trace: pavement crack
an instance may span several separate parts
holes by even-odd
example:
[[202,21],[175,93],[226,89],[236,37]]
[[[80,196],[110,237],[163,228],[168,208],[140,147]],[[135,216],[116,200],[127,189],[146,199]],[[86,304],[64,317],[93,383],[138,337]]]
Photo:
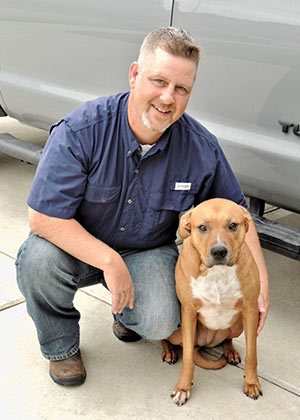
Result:
[[[295,386],[280,379],[281,378],[276,378],[271,375],[261,372],[258,371],[258,377],[263,380],[270,383],[275,386],[283,390],[299,397],[300,397],[300,389]],[[211,348],[209,349],[206,348],[201,350],[204,351],[204,352],[216,358],[220,358],[222,356],[223,352],[220,350],[216,348],[216,349]],[[235,366],[233,365],[229,365],[242,370],[245,370],[245,364],[242,362]]]

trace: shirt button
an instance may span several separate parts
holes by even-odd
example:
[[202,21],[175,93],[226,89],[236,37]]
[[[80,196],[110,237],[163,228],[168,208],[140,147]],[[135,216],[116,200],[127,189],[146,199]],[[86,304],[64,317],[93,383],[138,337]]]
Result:
[[133,200],[132,199],[128,199],[127,203],[128,201],[128,204],[132,204],[133,202]]
[[123,225],[120,229],[121,232],[124,232],[126,230],[124,226]]
[[130,149],[128,152],[128,156],[131,156],[132,152]]
[[135,171],[135,174],[137,174],[139,173],[139,169],[135,169],[134,173]]

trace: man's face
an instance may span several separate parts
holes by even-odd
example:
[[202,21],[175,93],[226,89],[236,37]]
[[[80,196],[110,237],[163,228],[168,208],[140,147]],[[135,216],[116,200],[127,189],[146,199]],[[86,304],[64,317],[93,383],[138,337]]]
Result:
[[129,75],[131,89],[128,110],[128,116],[130,125],[138,140],[142,142],[155,142],[166,129],[174,122],[179,119],[184,112],[188,102],[195,78],[196,72],[196,64],[192,61],[185,58],[174,56],[161,49],[157,49],[154,53],[142,60],[139,64],[136,62],[131,65]]

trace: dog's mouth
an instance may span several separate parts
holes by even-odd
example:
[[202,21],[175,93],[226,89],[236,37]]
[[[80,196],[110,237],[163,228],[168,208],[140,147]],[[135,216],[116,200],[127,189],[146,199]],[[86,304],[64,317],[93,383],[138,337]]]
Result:
[[209,261],[208,264],[205,264],[207,268],[211,268],[215,266],[225,266],[232,267],[234,264],[234,262],[230,261],[225,261],[227,262],[223,261],[222,262],[220,261]]

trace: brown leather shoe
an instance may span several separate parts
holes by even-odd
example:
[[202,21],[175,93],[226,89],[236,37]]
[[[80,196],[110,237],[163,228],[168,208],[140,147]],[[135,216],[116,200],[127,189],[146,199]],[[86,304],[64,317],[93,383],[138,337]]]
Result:
[[50,375],[54,382],[61,385],[78,385],[82,384],[85,380],[86,376],[86,372],[83,363],[80,352],[78,349],[78,352],[73,356],[69,358],[59,361],[50,361],[49,371]]
[[113,323],[113,332],[118,339],[125,342],[136,342],[142,339],[142,337],[135,332],[124,327],[120,325],[115,321]]

